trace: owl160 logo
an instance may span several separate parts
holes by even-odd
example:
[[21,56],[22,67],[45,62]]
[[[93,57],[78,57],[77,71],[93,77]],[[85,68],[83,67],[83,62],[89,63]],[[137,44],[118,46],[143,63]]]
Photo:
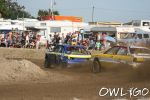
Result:
[[125,90],[124,88],[108,88],[102,87],[104,88],[101,88],[99,92],[99,96],[109,96],[118,97],[122,97],[129,96],[130,98],[133,97],[141,96],[144,97],[148,95],[149,93],[149,89],[147,88],[140,89],[136,88],[130,88]]

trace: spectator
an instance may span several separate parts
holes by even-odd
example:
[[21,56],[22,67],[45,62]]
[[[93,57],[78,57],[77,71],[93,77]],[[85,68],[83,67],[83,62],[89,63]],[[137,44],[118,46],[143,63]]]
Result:
[[35,41],[32,41],[30,44],[30,48],[33,48],[31,49],[35,48]]
[[96,50],[101,50],[101,43],[99,39],[98,42],[97,40],[95,47],[96,45]]
[[26,33],[25,44],[26,49],[29,45],[29,33]]
[[107,35],[105,32],[103,33],[102,34],[102,38],[104,49],[106,49],[106,47],[107,43],[106,45],[107,40],[105,39]]
[[62,37],[61,38],[63,44],[65,41],[65,37],[63,32],[62,34]]
[[38,50],[40,47],[40,37],[42,36],[38,35],[37,34],[36,43],[36,49]]

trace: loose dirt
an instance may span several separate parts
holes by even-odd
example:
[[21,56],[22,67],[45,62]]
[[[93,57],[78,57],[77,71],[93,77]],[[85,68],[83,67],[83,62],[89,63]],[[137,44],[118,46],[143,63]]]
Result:
[[[123,88],[124,92],[130,88],[136,88],[140,89],[147,88],[150,90],[150,79],[149,68],[150,62],[146,62],[143,66],[142,64],[138,69],[133,70],[130,66],[124,65],[120,65],[116,68],[102,71],[101,73],[95,74],[90,71],[91,67],[89,64],[90,63],[86,64],[79,65],[69,68],[61,68],[57,66],[55,67],[57,68],[49,69],[43,68],[45,50],[20,49],[4,48],[0,48],[0,100],[107,100],[117,98],[125,99],[124,98],[132,99],[136,99],[138,98],[136,97],[131,98],[128,96],[120,97],[108,96],[108,95],[103,97],[99,96],[99,92],[102,87],[111,88],[111,89],[116,88]],[[144,98],[148,100],[149,100],[150,92],[148,95],[144,97],[143,96],[137,97],[140,98]]]

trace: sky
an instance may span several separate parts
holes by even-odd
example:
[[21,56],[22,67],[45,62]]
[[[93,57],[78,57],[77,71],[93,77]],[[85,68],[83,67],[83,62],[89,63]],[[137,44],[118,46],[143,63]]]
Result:
[[[92,21],[92,15],[93,5],[94,7],[94,12],[93,21],[111,21],[124,22],[128,22],[132,20],[145,19],[150,20],[150,0],[55,0],[56,4],[53,9],[59,11],[60,15],[73,16],[78,16],[83,17],[83,18],[85,22],[89,22]],[[36,17],[39,9],[47,9],[51,8],[51,0],[17,0],[17,1],[20,5],[24,5],[26,8],[25,10],[29,12],[32,15]]]

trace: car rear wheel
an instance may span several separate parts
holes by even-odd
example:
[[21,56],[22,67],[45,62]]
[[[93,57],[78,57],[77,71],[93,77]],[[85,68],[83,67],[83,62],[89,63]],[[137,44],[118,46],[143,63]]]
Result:
[[93,62],[92,71],[94,73],[99,73],[101,70],[101,66],[99,61],[98,60],[94,60]]
[[61,63],[60,67],[63,68],[67,68],[68,64],[64,62],[61,62]]

